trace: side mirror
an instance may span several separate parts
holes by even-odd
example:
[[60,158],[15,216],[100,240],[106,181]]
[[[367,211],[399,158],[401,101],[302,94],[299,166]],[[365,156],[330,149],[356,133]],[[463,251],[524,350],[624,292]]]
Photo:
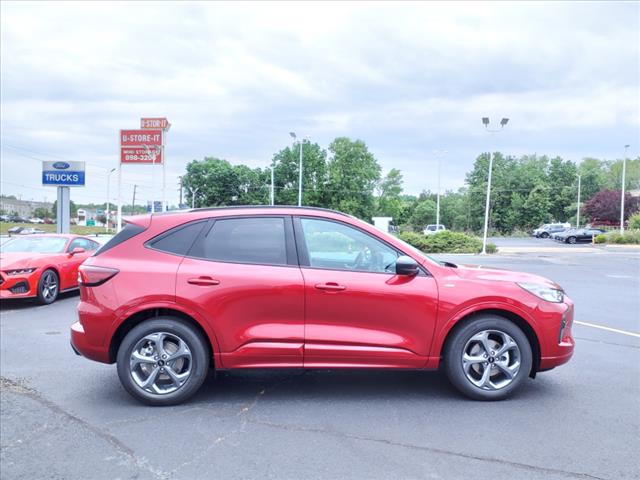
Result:
[[77,254],[84,253],[85,251],[85,249],[81,247],[76,247],[70,252],[70,256],[73,256]]
[[404,275],[413,276],[419,274],[419,266],[415,260],[408,256],[399,256],[396,261],[396,275]]

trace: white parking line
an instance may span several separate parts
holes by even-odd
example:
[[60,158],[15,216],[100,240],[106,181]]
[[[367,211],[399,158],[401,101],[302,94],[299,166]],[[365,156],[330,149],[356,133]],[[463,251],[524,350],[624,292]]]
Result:
[[617,329],[601,325],[578,321],[574,321],[575,324],[577,324],[590,327],[604,330],[612,332],[630,336],[640,338],[640,333],[638,333]]

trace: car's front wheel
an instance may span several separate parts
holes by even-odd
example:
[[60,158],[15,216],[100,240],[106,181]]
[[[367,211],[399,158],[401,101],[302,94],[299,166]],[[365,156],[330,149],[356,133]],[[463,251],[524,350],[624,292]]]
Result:
[[545,232],[544,232],[539,236],[544,239],[545,239],[549,237],[549,233]]
[[567,240],[567,242],[570,244],[575,244],[576,242],[576,237],[571,236],[571,238],[570,236]]
[[444,357],[446,372],[451,383],[462,393],[468,397],[478,400],[501,400],[511,395],[529,375],[532,364],[532,351],[528,339],[519,327],[507,319],[494,315],[480,315],[457,330],[447,344]]
[[117,370],[122,385],[132,396],[149,405],[173,405],[181,403],[196,393],[206,378],[210,361],[207,345],[201,334],[183,321],[172,317],[159,317],[154,319],[145,321],[132,329],[124,338],[119,348],[117,356]]
[[42,273],[38,282],[37,291],[37,299],[40,304],[46,305],[52,303],[57,299],[59,292],[59,278],[55,271],[48,269]]

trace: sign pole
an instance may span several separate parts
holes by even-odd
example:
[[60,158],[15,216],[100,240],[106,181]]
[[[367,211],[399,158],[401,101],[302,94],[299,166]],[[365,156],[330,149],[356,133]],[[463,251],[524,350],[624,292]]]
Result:
[[163,156],[162,161],[162,203],[161,212],[165,212],[167,210],[166,201],[166,156],[165,147],[167,131],[163,131],[163,146],[161,147]]
[[117,233],[121,231],[122,227],[122,164],[123,163],[119,162],[118,167],[118,194],[117,217]]
[[70,187],[66,186],[58,186],[57,189],[57,212],[56,210],[57,218],[56,231],[57,233],[66,234],[70,233]]

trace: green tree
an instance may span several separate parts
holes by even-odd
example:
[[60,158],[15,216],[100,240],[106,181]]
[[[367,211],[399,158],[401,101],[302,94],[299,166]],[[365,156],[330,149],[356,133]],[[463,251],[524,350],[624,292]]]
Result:
[[[326,206],[329,194],[326,190],[327,182],[327,152],[317,144],[304,140],[302,144],[303,156],[303,190],[302,201],[303,205],[322,207]],[[275,204],[298,205],[298,192],[300,149],[299,144],[295,143],[290,147],[283,148],[273,156],[275,193]]]
[[33,216],[37,218],[42,219],[49,217],[50,217],[51,213],[48,209],[41,207],[39,207],[34,210],[33,215]]
[[[73,217],[77,216],[77,213],[78,207],[71,199],[70,202],[70,216]],[[51,218],[56,219],[57,217],[57,201],[56,199],[53,203],[51,211]]]
[[327,204],[331,208],[351,214],[365,220],[369,221],[375,212],[375,203],[374,190],[380,178],[381,169],[377,161],[364,142],[360,140],[354,140],[344,137],[339,137],[334,140],[329,147],[332,156],[328,164],[328,181],[327,188],[328,200]]
[[436,220],[436,207],[437,209],[436,201],[423,195],[422,198],[415,203],[408,223],[413,230],[421,233],[428,224],[434,224]]
[[380,180],[377,187],[377,196],[376,215],[393,217],[396,223],[402,215],[403,210],[407,207],[401,196],[403,189],[403,177],[400,170],[394,168],[389,171],[385,177]]

